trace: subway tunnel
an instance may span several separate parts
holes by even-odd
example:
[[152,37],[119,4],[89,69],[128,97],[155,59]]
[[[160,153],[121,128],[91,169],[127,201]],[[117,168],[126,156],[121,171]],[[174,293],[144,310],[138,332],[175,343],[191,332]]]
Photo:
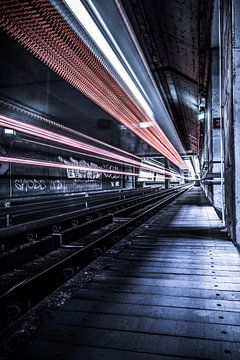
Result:
[[0,306],[0,359],[25,360],[63,359],[72,360],[181,360],[240,360],[240,151],[240,0],[0,0]]

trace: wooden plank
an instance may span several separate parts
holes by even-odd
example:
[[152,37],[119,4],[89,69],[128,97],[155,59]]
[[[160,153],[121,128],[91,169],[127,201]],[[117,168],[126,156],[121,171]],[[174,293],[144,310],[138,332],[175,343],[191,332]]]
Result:
[[203,240],[200,235],[196,242],[196,238],[190,238],[187,236],[181,236],[181,233],[177,238],[170,235],[172,234],[166,234],[162,235],[161,230],[158,232],[158,236],[152,236],[145,234],[137,235],[133,236],[134,241],[139,244],[143,244],[147,245],[156,243],[156,245],[168,246],[172,246],[178,248],[184,245],[188,246],[192,246],[194,248],[201,248],[210,249],[214,248],[219,249],[232,249],[232,242],[229,240],[219,240],[221,239],[215,240]]
[[[146,259],[142,259],[135,257],[134,258],[130,256],[128,257],[123,257],[125,258],[119,256],[118,258],[109,259],[109,258],[102,257],[103,261],[105,258],[106,260],[110,265],[112,261],[116,264],[120,263],[124,267],[128,266],[129,264],[134,265],[137,267],[141,265],[148,266],[155,266],[161,268],[184,269],[209,270],[213,270],[211,264],[205,264],[197,263],[197,264],[190,262],[175,263],[164,261],[158,261],[158,259],[152,259],[148,260]],[[240,264],[238,265],[223,265],[215,267],[214,271],[220,270],[221,271],[225,271],[231,275],[231,272],[237,272],[239,275],[240,269]]]
[[195,282],[196,281],[202,281],[213,282],[217,279],[218,282],[229,283],[233,283],[240,284],[240,275],[237,271],[234,276],[229,270],[228,276],[217,276],[216,272],[211,272],[207,273],[199,270],[195,271],[191,269],[185,270],[177,269],[177,271],[173,269],[168,270],[168,268],[164,271],[158,267],[142,266],[133,266],[131,265],[123,268],[116,265],[111,267],[108,271],[109,275],[114,276],[116,272],[120,276],[134,276],[136,273],[136,269],[138,272],[138,277],[149,277],[153,278],[157,277],[159,279],[174,279],[178,281],[187,280],[191,277],[191,281]]
[[[178,246],[173,244],[172,242],[167,243],[163,244],[154,242],[152,244],[148,242],[144,243],[140,242],[134,242],[134,249],[139,250],[160,250],[163,252],[165,251],[174,253],[176,252],[180,254],[183,253],[188,253],[196,255],[201,254],[206,254],[207,250],[209,252],[213,252],[212,247],[208,248],[207,248],[203,246],[195,246],[195,247],[189,244],[182,244]],[[214,247],[214,255],[224,255],[226,251],[227,250],[229,254],[232,254],[237,255],[237,251],[231,247],[228,249],[227,247],[221,248]]]
[[181,353],[181,356],[190,357],[197,359],[217,359],[227,359],[229,351],[233,359],[239,357],[239,344],[225,341],[219,341],[172,336],[160,335],[154,335],[147,333],[132,332],[127,330],[123,331],[100,329],[58,324],[58,327],[54,324],[46,324],[34,332],[33,338],[46,341],[60,341],[63,343],[74,344],[111,349],[144,352],[144,353],[153,354],[177,356]]
[[148,285],[160,287],[166,286],[169,287],[180,287],[184,288],[205,289],[210,289],[230,291],[240,291],[240,285],[234,283],[232,284],[228,282],[224,283],[216,281],[214,282],[205,282],[207,281],[199,282],[194,282],[190,280],[192,279],[178,281],[174,280],[161,279],[155,278],[141,277],[133,276],[135,277],[125,276],[126,277],[116,275],[112,276],[108,275],[106,274],[100,274],[95,277],[99,281],[103,279],[107,278],[111,281],[113,281],[121,283],[122,280],[127,280],[129,284],[133,284]]
[[240,327],[238,326],[192,322],[182,320],[164,319],[157,319],[120,314],[116,315],[108,314],[99,314],[93,311],[90,315],[83,312],[70,312],[57,310],[45,324],[57,324],[84,327],[90,327],[109,330],[119,330],[152,334],[186,337],[198,339],[207,339],[223,341],[240,342]]
[[207,252],[204,254],[198,254],[196,251],[195,256],[192,254],[185,253],[166,251],[161,251],[153,250],[149,251],[136,249],[134,247],[131,249],[127,249],[124,251],[124,255],[131,254],[131,256],[135,256],[136,255],[140,257],[146,257],[144,256],[151,257],[156,257],[159,259],[164,258],[168,259],[172,259],[172,261],[183,261],[181,260],[189,261],[190,259],[196,261],[211,262],[213,259],[215,263],[224,264],[222,265],[231,264],[239,264],[239,255],[230,253],[229,256],[231,257],[227,258],[226,259],[226,254],[219,254],[221,255],[213,254],[211,257]]
[[[224,253],[219,254],[217,253],[211,253],[207,252],[203,253],[199,252],[198,254],[197,250],[194,252],[181,251],[183,252],[177,251],[170,251],[172,250],[166,251],[160,250],[160,251],[144,249],[140,249],[133,247],[130,252],[130,250],[126,251],[126,254],[131,253],[131,256],[136,255],[141,256],[145,254],[145,255],[149,256],[156,256],[159,258],[164,257],[173,259],[179,259],[184,261],[188,261],[191,259],[203,261],[209,261],[213,260],[217,263],[223,264],[228,264],[239,263],[239,254],[236,254],[225,251],[225,255]],[[231,257],[231,261],[230,259],[226,259],[226,253]]]
[[98,302],[97,300],[83,299],[77,299],[73,298],[60,309],[63,311],[70,311],[77,312],[79,311],[89,313],[94,312],[106,314],[119,314],[153,318],[158,319],[175,319],[193,322],[200,322],[216,324],[238,325],[240,322],[240,314],[236,312],[220,310],[216,309],[212,310],[207,309],[201,310],[177,307],[165,307],[153,305],[151,306],[147,306],[135,304],[130,304],[115,302],[113,300],[110,302]]
[[[63,343],[60,341],[46,341],[31,339],[31,342],[26,342],[21,344],[21,350],[17,349],[16,352],[9,356],[9,360],[31,360],[35,359],[42,360],[50,360],[54,359],[65,360],[183,360],[183,358],[177,356],[175,357],[156,354],[152,354],[135,351],[128,351],[116,349],[111,349],[100,347],[87,346],[69,343]],[[197,360],[190,357],[189,360]]]
[[168,274],[181,275],[185,275],[192,276],[190,275],[207,276],[214,276],[231,279],[232,278],[240,277],[240,270],[234,270],[233,271],[231,267],[227,267],[227,270],[223,270],[218,267],[214,269],[210,266],[205,268],[199,267],[198,268],[189,266],[183,267],[185,264],[181,266],[176,267],[170,266],[161,266],[161,263],[149,262],[134,262],[130,261],[123,263],[123,261],[119,262],[115,260],[111,261],[113,262],[108,262],[108,266],[109,270],[113,271],[117,271],[122,269],[126,269],[130,271],[137,270],[141,273],[149,272],[151,273]]
[[74,294],[74,298],[86,299],[95,300],[102,302],[110,302],[132,304],[136,304],[148,306],[162,306],[178,308],[183,308],[205,310],[205,309],[212,310],[219,310],[240,312],[240,301],[233,301],[214,299],[189,298],[185,297],[179,297],[169,296],[150,294],[117,293],[111,294],[108,292],[106,292],[88,289],[82,289]]
[[192,298],[193,297],[205,299],[217,299],[233,301],[240,301],[240,292],[233,292],[214,290],[207,290],[187,288],[181,288],[161,287],[161,288],[153,286],[137,285],[129,285],[127,281],[120,284],[106,281],[102,282],[93,281],[86,285],[87,290],[88,289],[106,291],[117,293],[121,292],[125,293],[152,294],[177,297],[179,296]]
[[[190,257],[190,259],[177,257],[166,256],[162,256],[155,254],[151,254],[144,252],[139,254],[133,250],[125,253],[125,252],[118,256],[119,259],[123,259],[136,258],[139,260],[157,260],[162,262],[167,261],[174,264],[175,262],[178,263],[182,263],[184,262],[194,264],[212,265],[212,264],[216,266],[232,266],[230,265],[238,266],[239,264],[239,259],[234,259],[231,261],[230,259],[226,259],[222,261],[218,261],[207,259],[203,259],[196,257]],[[227,251],[226,254],[227,256]]]
[[[240,285],[240,277],[238,277],[239,273],[234,276],[230,275],[226,277],[224,276],[218,276],[218,278],[216,274],[204,274],[196,275],[192,273],[185,273],[185,274],[178,272],[166,273],[168,272],[162,272],[157,268],[150,267],[146,268],[145,267],[137,268],[130,267],[122,269],[123,268],[115,266],[115,269],[110,269],[103,273],[106,275],[113,276],[117,273],[118,276],[138,277],[147,278],[153,278],[169,280],[182,281],[187,281],[191,276],[191,281],[196,282],[201,282],[205,281],[209,283],[214,282],[223,283],[227,283],[236,284]],[[135,274],[137,270],[137,276]]]

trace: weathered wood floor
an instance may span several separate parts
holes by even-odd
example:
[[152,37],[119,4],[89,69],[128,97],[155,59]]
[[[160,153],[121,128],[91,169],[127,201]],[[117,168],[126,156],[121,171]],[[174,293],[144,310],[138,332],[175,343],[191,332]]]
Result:
[[69,301],[34,331],[29,340],[12,354],[11,359],[39,360],[48,359],[87,360],[112,360],[209,359],[229,359],[236,360],[240,359],[240,259],[238,251],[221,230],[221,224],[214,210],[206,201],[199,188],[194,188],[157,215],[145,225],[141,226],[135,235],[128,236],[133,243],[116,254],[103,256],[107,265],[104,269],[97,271],[94,278],[83,289],[79,288],[73,298]]

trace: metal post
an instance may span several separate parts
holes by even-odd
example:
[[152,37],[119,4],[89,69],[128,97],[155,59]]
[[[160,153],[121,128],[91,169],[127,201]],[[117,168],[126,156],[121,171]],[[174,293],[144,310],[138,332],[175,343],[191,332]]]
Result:
[[[165,189],[169,189],[169,175],[167,174],[165,174]],[[165,158],[164,160],[164,164],[165,170],[169,170],[169,160]]]
[[222,98],[222,0],[218,0],[219,23],[219,90],[220,112],[220,147],[221,157],[220,155],[221,163],[221,185],[222,205],[222,223],[224,227],[225,225],[225,198],[224,177],[224,129],[223,125]]
[[240,180],[240,164],[239,155],[240,133],[240,124],[239,120],[240,108],[240,74],[239,76],[240,69],[240,34],[240,4],[239,0],[232,0],[232,62],[233,66],[232,71],[232,89],[233,119],[233,124],[234,134],[233,138],[234,146],[234,170],[233,174],[234,188],[234,207],[233,230],[233,239],[236,243],[240,244]]

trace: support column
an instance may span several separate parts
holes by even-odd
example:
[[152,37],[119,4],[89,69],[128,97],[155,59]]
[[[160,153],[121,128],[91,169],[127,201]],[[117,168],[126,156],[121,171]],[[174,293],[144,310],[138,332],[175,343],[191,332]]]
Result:
[[[165,189],[169,189],[169,175],[166,175],[165,173]],[[164,160],[164,164],[165,170],[169,170],[169,160],[165,158]]]
[[[122,188],[125,189],[126,185],[126,175],[122,175]],[[126,170],[126,168],[123,164],[122,169],[122,171],[125,172]]]
[[232,53],[233,75],[233,118],[234,140],[234,193],[235,191],[234,198],[235,202],[234,207],[235,212],[233,222],[233,236],[235,241],[240,245],[240,0],[232,0],[232,14],[233,18],[232,25]]
[[211,137],[211,165],[210,174],[211,172],[213,177],[212,194],[212,203],[219,215],[221,215],[224,221],[224,184],[221,179],[222,172],[221,171],[221,161],[222,152],[222,146],[221,142],[222,138],[222,134],[220,114],[220,96],[219,92],[220,87],[219,82],[219,48],[215,47],[211,49],[211,85],[210,96],[211,96],[209,113],[211,113],[211,125],[210,123],[211,131],[210,135]]
[[[136,189],[137,187],[137,181],[138,177],[137,176],[133,176],[133,188]],[[135,173],[139,173],[139,170],[137,168],[133,168],[132,172],[133,171]]]

